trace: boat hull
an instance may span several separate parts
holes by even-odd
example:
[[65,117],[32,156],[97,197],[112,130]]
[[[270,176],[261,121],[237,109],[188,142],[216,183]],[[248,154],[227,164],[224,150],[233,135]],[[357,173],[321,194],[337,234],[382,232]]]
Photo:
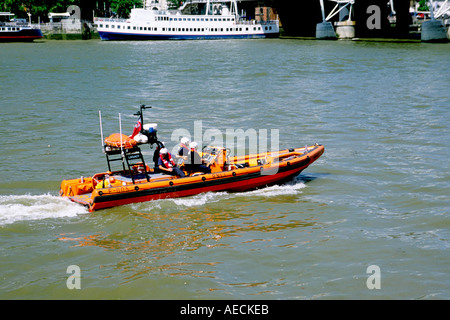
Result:
[[217,192],[221,191],[236,192],[241,192],[255,189],[264,186],[266,186],[285,181],[299,174],[306,166],[302,168],[297,168],[284,172],[273,175],[264,176],[261,172],[251,173],[247,173],[242,176],[230,177],[219,179],[210,176],[215,175],[205,175],[205,181],[200,181],[187,185],[177,185],[145,190],[122,194],[118,193],[107,195],[103,194],[94,198],[94,203],[90,209],[91,211],[116,206],[140,202],[144,202],[161,199],[185,197],[207,192]]
[[262,34],[233,34],[209,35],[205,34],[201,35],[163,34],[144,34],[122,33],[108,32],[102,31],[98,31],[101,40],[112,41],[128,41],[163,40],[199,40],[242,39],[252,39],[275,38],[279,38],[279,33]]

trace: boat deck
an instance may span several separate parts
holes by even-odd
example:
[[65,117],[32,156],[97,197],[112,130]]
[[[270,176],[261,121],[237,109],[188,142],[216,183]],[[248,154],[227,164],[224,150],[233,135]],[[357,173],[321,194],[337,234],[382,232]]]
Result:
[[[147,175],[149,179],[153,180],[158,179],[158,180],[171,179],[173,178],[173,176],[161,173],[148,173]],[[132,180],[131,175],[118,174],[120,175],[113,175],[114,178],[118,181],[124,182],[127,183],[132,183]],[[145,173],[140,173],[142,174],[134,174],[133,176],[136,182],[136,183],[145,182],[147,181]]]
[[[92,196],[92,192],[71,196],[67,197],[72,201],[83,205],[88,207],[92,204],[93,200]],[[176,178],[176,177],[169,175],[161,173],[148,173],[147,175],[149,179],[153,182],[157,181],[170,180]],[[110,176],[115,178],[115,180],[123,183],[126,185],[133,184],[133,181],[130,175],[122,174],[114,174]],[[134,175],[135,184],[147,183],[146,174],[142,173],[140,174]]]
[[88,207],[89,207],[90,204],[92,204],[92,193],[88,193],[79,195],[71,196],[67,197],[72,201]]

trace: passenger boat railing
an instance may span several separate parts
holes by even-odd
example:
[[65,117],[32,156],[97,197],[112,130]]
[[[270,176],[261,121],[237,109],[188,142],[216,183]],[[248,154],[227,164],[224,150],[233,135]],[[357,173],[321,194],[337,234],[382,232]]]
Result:
[[128,19],[114,18],[104,18],[94,17],[94,22],[100,21],[101,22],[127,22]]

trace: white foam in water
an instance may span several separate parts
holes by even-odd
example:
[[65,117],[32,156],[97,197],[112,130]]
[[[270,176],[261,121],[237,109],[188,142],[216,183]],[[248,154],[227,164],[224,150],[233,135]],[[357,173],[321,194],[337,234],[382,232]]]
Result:
[[173,201],[176,205],[190,207],[197,206],[201,206],[207,203],[216,202],[223,198],[224,196],[228,194],[229,193],[223,192],[207,192],[209,193],[204,193],[190,197],[184,198],[178,198],[168,199],[169,201]]
[[217,192],[212,192],[204,193],[190,197],[184,198],[180,198],[166,199],[173,202],[177,205],[189,207],[197,206],[201,206],[207,203],[216,202],[224,199],[228,199],[234,197],[273,197],[285,195],[293,195],[298,194],[300,190],[306,187],[305,183],[299,182],[294,183],[290,183],[281,185],[276,185],[255,190],[251,191],[237,193]]
[[0,225],[4,225],[13,223],[17,221],[32,220],[37,220],[49,218],[54,218],[73,217],[79,214],[83,214],[88,212],[88,210],[78,204],[70,202],[69,200],[64,198],[47,194],[48,195],[0,195]]
[[286,195],[293,195],[298,194],[300,190],[306,187],[305,183],[300,183],[296,182],[298,183],[292,183],[280,185],[275,185],[268,187],[259,189],[252,191],[242,193],[243,196],[257,196],[270,197]]

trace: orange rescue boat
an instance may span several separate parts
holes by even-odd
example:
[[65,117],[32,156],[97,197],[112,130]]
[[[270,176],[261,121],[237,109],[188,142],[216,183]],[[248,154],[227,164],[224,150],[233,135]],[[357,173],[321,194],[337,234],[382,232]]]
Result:
[[[145,162],[139,144],[125,135],[115,134],[105,139],[104,151],[106,155],[108,166],[108,171],[95,174],[91,177],[83,177],[62,181],[60,195],[87,207],[90,212],[101,209],[117,206],[160,199],[190,196],[205,192],[219,191],[240,192],[285,182],[296,176],[320,157],[324,151],[324,146],[317,144],[303,147],[236,157],[231,157],[228,150],[222,147],[206,146],[200,154],[207,166],[211,169],[211,173],[205,173],[185,171],[186,176],[182,178],[161,173],[156,168],[150,168]],[[144,143],[157,144],[156,151],[163,147],[162,143],[158,141],[155,130],[140,129],[140,133],[145,135],[149,139]],[[111,171],[111,165],[112,161],[122,161],[122,170]],[[140,115],[142,121],[142,110],[149,107],[141,106],[140,111],[135,115]],[[177,166],[184,168],[182,159]]]

